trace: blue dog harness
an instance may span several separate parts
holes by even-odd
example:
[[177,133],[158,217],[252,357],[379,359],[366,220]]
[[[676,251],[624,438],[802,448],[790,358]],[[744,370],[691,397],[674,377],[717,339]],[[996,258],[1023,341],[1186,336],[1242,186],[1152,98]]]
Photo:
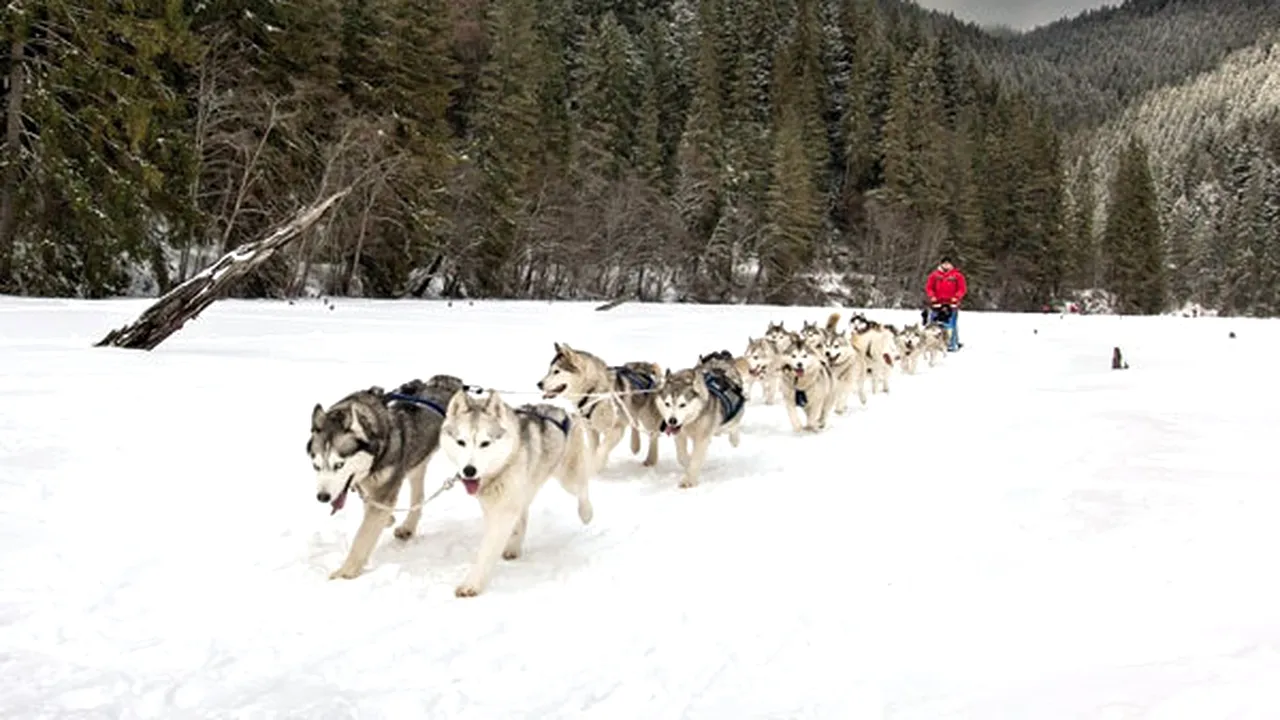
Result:
[[559,420],[550,416],[540,412],[530,405],[525,405],[515,410],[515,412],[533,417],[545,422],[549,422],[557,427],[567,436],[570,431],[570,419],[566,416],[563,420]]
[[432,400],[416,396],[399,393],[387,393],[383,396],[386,401],[397,401],[404,402],[428,408],[440,415],[443,418],[446,414],[446,410]]
[[640,391],[646,391],[653,390],[655,386],[654,378],[647,373],[643,373],[624,366],[609,368],[620,377],[624,379],[631,385],[633,390]]
[[723,422],[728,423],[738,416],[745,404],[745,398],[742,389],[734,384],[722,373],[708,370],[704,375],[704,381],[710,393],[721,403],[724,417]]

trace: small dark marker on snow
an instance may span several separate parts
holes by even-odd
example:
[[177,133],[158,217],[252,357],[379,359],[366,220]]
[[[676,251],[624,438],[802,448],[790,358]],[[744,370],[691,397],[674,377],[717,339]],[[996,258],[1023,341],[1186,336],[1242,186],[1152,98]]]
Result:
[[1229,338],[1231,339],[1235,339],[1236,337],[1236,335],[1233,330],[1229,332]]
[[1129,369],[1128,363],[1123,359],[1120,347],[1114,347],[1113,350],[1111,368],[1115,370]]

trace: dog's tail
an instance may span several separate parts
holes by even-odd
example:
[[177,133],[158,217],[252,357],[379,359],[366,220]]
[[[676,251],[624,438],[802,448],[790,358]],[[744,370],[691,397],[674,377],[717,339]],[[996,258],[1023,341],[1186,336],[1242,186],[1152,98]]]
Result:
[[827,321],[826,328],[829,332],[834,332],[841,319],[841,313],[837,312],[832,312],[829,316]]

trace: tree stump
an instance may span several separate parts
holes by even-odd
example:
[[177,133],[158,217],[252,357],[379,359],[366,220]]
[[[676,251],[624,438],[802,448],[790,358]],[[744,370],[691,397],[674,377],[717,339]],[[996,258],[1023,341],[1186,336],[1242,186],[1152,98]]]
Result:
[[1119,347],[1114,347],[1113,350],[1111,368],[1115,370],[1129,369],[1129,366],[1123,358],[1121,350]]
[[241,246],[225,254],[214,263],[167,293],[150,306],[132,323],[111,331],[94,346],[152,350],[210,305],[233,283],[250,272],[298,237],[338,201],[350,192],[351,188],[346,188],[316,203],[301,209],[288,221],[275,227],[263,238]]

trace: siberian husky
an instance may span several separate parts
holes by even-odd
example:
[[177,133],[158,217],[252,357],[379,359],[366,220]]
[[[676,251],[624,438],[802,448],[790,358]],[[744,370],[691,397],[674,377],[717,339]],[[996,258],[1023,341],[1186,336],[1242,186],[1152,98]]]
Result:
[[[865,386],[868,371],[866,357],[855,350],[847,334],[840,332],[829,332],[822,349],[831,372],[835,399],[834,411],[838,414],[843,414],[847,411],[848,397],[853,391],[857,391],[861,404],[866,405],[867,401]],[[838,313],[834,317],[838,323]]]
[[905,374],[914,375],[916,371],[919,359],[923,351],[923,335],[919,326],[913,324],[905,327],[896,337],[896,341],[901,357],[901,368]]
[[866,359],[870,377],[872,393],[879,392],[889,393],[889,379],[897,352],[896,343],[892,332],[885,328],[876,324],[869,324],[863,332],[854,332],[850,339],[856,351],[862,354]]
[[331,515],[342,509],[352,488],[364,501],[364,516],[344,562],[329,578],[355,578],[361,573],[382,531],[394,522],[392,513],[405,478],[410,481],[412,509],[394,534],[401,540],[411,538],[419,522],[424,494],[424,475],[428,462],[438,447],[440,429],[450,398],[464,386],[460,378],[438,374],[427,381],[414,380],[387,394],[379,386],[349,394],[326,410],[318,403],[313,410],[307,450],[317,477],[316,500],[332,505]]
[[921,330],[921,346],[923,354],[930,367],[935,366],[940,358],[945,357],[948,339],[947,334],[949,329],[938,323],[929,323]]
[[565,410],[550,404],[524,405],[518,408],[509,407],[496,392],[475,394],[465,390],[452,396],[440,431],[443,450],[469,494],[478,498],[484,517],[484,531],[475,560],[464,581],[454,589],[458,597],[473,597],[485,589],[499,557],[510,560],[520,556],[527,527],[528,509],[542,486],[554,475],[565,490],[576,497],[578,516],[584,525],[592,521],[593,511],[587,483],[598,469],[593,434]]
[[774,404],[780,379],[781,355],[771,340],[765,337],[749,339],[738,369],[744,380],[744,396],[749,400],[756,385],[761,385],[763,399],[766,404]]
[[[835,395],[832,375],[824,356],[818,352],[807,342],[800,340],[792,343],[784,354],[783,376],[785,380],[784,401],[790,422],[795,431],[807,430],[815,432],[825,429],[827,421],[835,403]],[[797,410],[801,408],[805,411],[805,425],[801,425]]]
[[[799,334],[802,341],[812,349],[819,348],[825,338],[824,329],[813,322],[805,321]],[[832,329],[829,321],[828,326],[828,330]],[[838,320],[838,314],[836,316]]]
[[727,434],[731,445],[736,448],[740,442],[740,425],[745,412],[745,395],[741,377],[731,362],[725,362],[722,357],[704,358],[697,366],[672,373],[667,370],[662,386],[655,399],[655,404],[661,420],[661,431],[674,438],[678,461],[685,471],[678,486],[682,488],[696,487],[708,447],[714,436]]
[[611,367],[594,354],[571,348],[568,344],[555,342],[555,354],[544,377],[536,384],[545,399],[563,397],[575,403],[588,422],[590,431],[596,432],[597,466],[603,468],[609,456],[630,426],[631,432],[631,453],[640,453],[640,431],[649,436],[649,449],[643,465],[652,466],[657,463],[660,419],[654,408],[654,398],[662,378],[662,368],[655,363],[633,362]]

